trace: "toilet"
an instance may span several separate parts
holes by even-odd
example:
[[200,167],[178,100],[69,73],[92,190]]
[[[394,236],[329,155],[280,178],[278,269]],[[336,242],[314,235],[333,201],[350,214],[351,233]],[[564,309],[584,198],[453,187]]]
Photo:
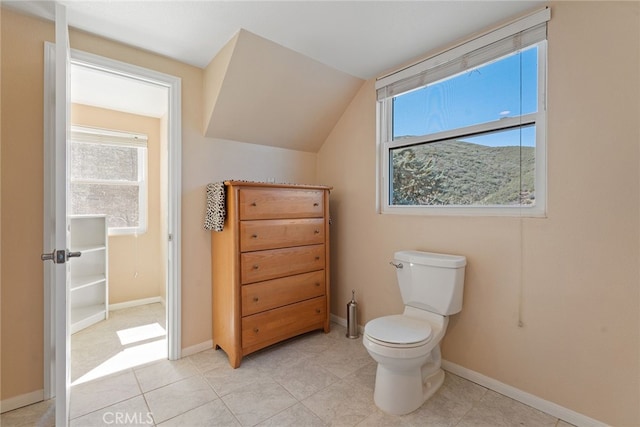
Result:
[[375,382],[374,401],[381,410],[394,415],[404,415],[417,409],[438,390],[444,380],[444,372],[441,368],[440,342],[444,335],[448,324],[448,316],[461,311],[466,257],[417,251],[399,251],[394,254],[394,261],[390,263],[396,268],[398,283],[405,306],[403,314],[391,315],[373,319],[364,326],[363,344],[373,359],[378,363]]

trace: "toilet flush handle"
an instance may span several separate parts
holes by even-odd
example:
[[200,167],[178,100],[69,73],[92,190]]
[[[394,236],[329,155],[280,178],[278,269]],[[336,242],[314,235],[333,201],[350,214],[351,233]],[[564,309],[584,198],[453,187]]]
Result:
[[403,268],[403,264],[401,263],[397,263],[397,264],[393,262],[391,262],[389,263],[398,269],[402,269]]

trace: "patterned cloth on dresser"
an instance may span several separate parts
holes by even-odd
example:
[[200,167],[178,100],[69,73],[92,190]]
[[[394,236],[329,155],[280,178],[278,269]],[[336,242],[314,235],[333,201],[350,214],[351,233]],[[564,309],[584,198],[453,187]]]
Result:
[[209,183],[206,188],[207,196],[207,205],[204,226],[206,230],[218,231],[218,232],[223,230],[226,209],[225,206],[225,187],[224,182]]

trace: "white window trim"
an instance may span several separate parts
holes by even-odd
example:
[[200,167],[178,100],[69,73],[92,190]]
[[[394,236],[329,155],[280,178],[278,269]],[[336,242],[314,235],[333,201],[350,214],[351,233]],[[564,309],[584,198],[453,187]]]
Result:
[[[460,129],[424,136],[408,138],[394,141],[391,134],[392,96],[377,102],[376,114],[378,124],[376,131],[378,171],[376,181],[378,189],[377,196],[377,209],[379,213],[388,214],[422,215],[431,216],[469,216],[546,217],[547,199],[546,115],[547,69],[547,44],[546,39],[537,43],[538,47],[538,111],[533,114],[513,118],[511,125],[524,125],[530,122],[526,116],[534,116],[533,122],[536,126],[536,143],[535,150],[536,168],[535,172],[536,188],[536,204],[532,206],[419,206],[389,205],[390,180],[389,171],[389,153],[392,148],[443,139],[449,134],[459,135]],[[545,8],[477,38],[413,65],[382,77],[376,83],[376,90],[380,90],[387,86],[423,72],[427,69],[466,54],[496,41],[550,20],[550,10]],[[486,123],[465,128],[466,131],[478,132],[488,127],[496,129]]]
[[98,184],[130,186],[134,185],[139,187],[138,203],[139,211],[139,225],[136,227],[108,227],[108,236],[131,235],[138,235],[146,233],[148,226],[148,158],[147,144],[148,140],[147,135],[137,133],[125,132],[103,129],[80,126],[72,126],[71,131],[71,143],[109,145],[120,146],[138,149],[138,177],[137,181],[131,181],[123,182],[111,180],[76,180],[70,179],[70,183],[89,184]]

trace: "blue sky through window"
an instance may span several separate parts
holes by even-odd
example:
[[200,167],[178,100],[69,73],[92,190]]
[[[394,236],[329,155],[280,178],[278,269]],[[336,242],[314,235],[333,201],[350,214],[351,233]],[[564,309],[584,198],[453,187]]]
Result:
[[[425,135],[499,120],[506,117],[515,117],[537,111],[537,47],[534,46],[523,51],[512,54],[484,65],[416,90],[395,97],[393,102],[393,139],[411,136]],[[481,136],[474,136],[469,142],[491,146],[535,146],[535,127],[531,126],[515,131],[493,133]]]

